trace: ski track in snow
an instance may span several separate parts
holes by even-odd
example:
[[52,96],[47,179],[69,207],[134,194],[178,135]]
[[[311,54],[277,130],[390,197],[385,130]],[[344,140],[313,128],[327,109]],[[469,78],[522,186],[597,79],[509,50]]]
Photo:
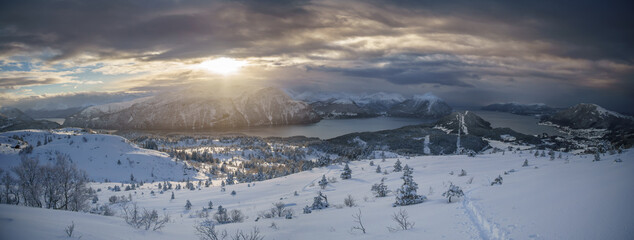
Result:
[[[317,177],[307,184],[302,188],[302,192],[304,192],[308,191],[307,189],[310,185],[314,185],[315,182],[322,179],[320,178],[322,177]],[[324,174],[324,175],[328,175],[332,170],[332,168],[328,167],[328,171],[325,173]]]
[[481,239],[490,240],[497,240],[508,239],[509,232],[501,227],[496,223],[485,217],[483,213],[474,203],[469,196],[470,192],[479,189],[477,188],[465,192],[464,198],[462,202],[465,212],[477,230],[479,231]]

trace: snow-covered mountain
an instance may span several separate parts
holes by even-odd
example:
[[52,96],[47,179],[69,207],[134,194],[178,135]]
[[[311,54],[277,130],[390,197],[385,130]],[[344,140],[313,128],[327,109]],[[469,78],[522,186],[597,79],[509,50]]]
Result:
[[531,104],[509,103],[495,103],[497,104],[492,104],[485,106],[480,109],[485,110],[491,111],[506,112],[521,115],[547,115],[555,113],[558,110],[552,107],[542,104]]
[[319,122],[320,118],[307,103],[291,99],[285,92],[274,88],[265,88],[257,90],[247,91],[235,96],[219,96],[207,91],[197,91],[191,89],[158,95],[153,97],[139,99],[128,102],[91,107],[66,119],[64,126],[83,127],[105,129],[148,129],[193,130],[275,125],[299,124]]
[[[40,164],[54,164],[57,154],[68,155],[73,163],[80,169],[85,170],[89,178],[94,181],[108,181],[129,182],[131,174],[139,181],[149,181],[194,179],[197,175],[196,171],[173,159],[166,153],[140,148],[131,143],[126,139],[119,136],[103,134],[96,134],[79,129],[67,128],[55,130],[23,130],[0,133],[0,168],[8,171],[19,164],[22,156],[38,159]],[[20,152],[32,147],[32,153],[26,154]]]
[[358,105],[357,102],[350,99],[344,99],[331,99],[330,100],[313,102],[310,105],[318,114],[324,118],[330,119],[351,118],[359,118],[374,117],[378,116],[378,114]]
[[353,94],[337,93],[319,93],[321,94],[310,93],[292,94],[295,98],[303,101],[310,102],[313,107],[323,118],[360,118],[380,116],[409,117],[412,118],[439,118],[451,113],[452,108],[441,99],[431,93],[427,93],[423,95],[416,95],[411,98],[406,98],[399,94],[393,93],[377,92],[379,93],[357,95]]
[[634,119],[630,116],[626,116],[606,109],[595,104],[581,103],[558,112],[549,117],[545,117],[542,121],[547,121],[560,126],[568,127],[574,129],[609,129],[611,130],[626,126],[632,126],[634,123]]
[[447,115],[452,112],[452,108],[445,102],[441,99],[431,93],[427,93],[423,95],[416,95],[412,98],[395,105],[387,111],[390,116],[401,117],[431,118],[439,118]]
[[0,132],[5,131],[17,130],[22,129],[52,129],[60,127],[60,125],[54,122],[45,120],[35,120],[16,108],[8,107],[2,107],[0,110]]
[[552,125],[558,128],[559,130],[577,138],[585,139],[602,140],[610,142],[612,146],[629,148],[634,145],[634,117],[623,115],[606,109],[595,104],[590,104],[582,103],[560,111],[552,115],[542,117],[540,124],[548,125]]

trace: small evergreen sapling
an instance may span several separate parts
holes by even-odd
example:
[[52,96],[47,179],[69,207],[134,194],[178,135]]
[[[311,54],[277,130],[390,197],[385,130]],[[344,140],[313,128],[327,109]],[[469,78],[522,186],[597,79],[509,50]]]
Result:
[[185,209],[188,210],[190,210],[192,206],[191,202],[188,200],[187,200],[185,205]]
[[352,173],[351,169],[350,169],[348,164],[346,163],[344,167],[343,172],[341,174],[341,178],[345,180],[351,178],[351,171]]
[[421,195],[417,195],[418,183],[414,182],[412,174],[413,169],[406,165],[403,169],[403,174],[402,178],[404,182],[402,186],[397,190],[396,197],[396,201],[393,205],[394,207],[399,206],[403,206],[421,203],[427,198]]
[[522,167],[528,167],[529,166],[528,161],[526,158],[525,161],[523,163]]
[[382,178],[380,183],[376,184],[373,185],[371,189],[371,190],[377,198],[378,197],[385,197],[388,193],[389,191],[387,187],[384,183],[385,178]]
[[400,159],[397,159],[397,160],[394,165],[393,168],[394,168],[393,170],[394,172],[398,172],[402,171],[402,167],[401,164]]
[[448,198],[448,203],[452,203],[451,202],[452,197],[463,197],[464,195],[464,194],[461,188],[458,186],[451,184],[448,190],[441,195]]
[[322,178],[318,183],[321,188],[321,189],[325,189],[328,183],[328,181],[325,176],[326,175],[322,175]]
[[380,165],[377,165],[376,172],[377,173],[381,173],[381,169]]

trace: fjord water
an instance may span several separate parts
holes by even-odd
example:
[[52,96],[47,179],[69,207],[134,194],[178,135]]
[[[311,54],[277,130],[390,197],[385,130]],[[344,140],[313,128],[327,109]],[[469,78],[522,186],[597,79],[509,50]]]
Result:
[[392,129],[410,125],[415,125],[425,123],[432,123],[436,120],[427,120],[411,118],[379,117],[374,118],[352,119],[325,119],[315,124],[301,125],[276,126],[266,127],[256,127],[243,129],[232,132],[242,133],[253,136],[268,137],[272,136],[277,137],[303,136],[310,137],[317,137],[323,139],[327,139],[355,132],[361,132],[376,131]]
[[518,115],[504,112],[487,111],[479,110],[469,110],[479,116],[485,120],[491,123],[491,127],[496,128],[500,127],[505,128],[510,128],[518,132],[530,135],[536,135],[546,133],[549,135],[563,135],[555,128],[550,126],[538,125],[539,119],[540,118],[533,116]]
[[[429,120],[410,118],[380,117],[375,118],[355,119],[325,119],[315,124],[262,127],[255,127],[231,131],[231,132],[254,136],[267,137],[273,136],[278,137],[302,136],[311,137],[317,137],[323,139],[327,139],[355,132],[363,132],[393,129],[405,126],[426,123],[432,123],[437,120]],[[552,135],[562,135],[554,127],[538,125],[539,119],[533,116],[525,116],[501,112],[474,110],[472,112],[478,115],[487,121],[491,123],[492,127],[507,127],[524,134],[535,135],[545,133]]]

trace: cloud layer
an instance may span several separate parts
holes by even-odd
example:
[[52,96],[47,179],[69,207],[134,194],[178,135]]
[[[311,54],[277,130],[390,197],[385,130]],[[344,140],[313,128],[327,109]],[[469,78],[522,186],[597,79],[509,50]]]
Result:
[[[300,90],[307,89],[329,91],[389,91],[410,94],[432,91],[456,105],[483,104],[500,101],[543,102],[558,106],[584,102],[595,102],[620,111],[627,111],[634,102],[634,19],[632,1],[597,2],[593,1],[450,1],[342,1],[330,0],[308,1],[195,1],[145,0],[43,1],[5,1],[0,4],[0,89],[5,99],[19,97],[19,89],[34,88],[36,94],[60,94],[67,90],[60,85],[91,83],[81,86],[86,91],[156,91],[208,81],[238,81]],[[198,70],[192,66],[214,57],[232,57],[250,62],[240,75],[224,78]]]

